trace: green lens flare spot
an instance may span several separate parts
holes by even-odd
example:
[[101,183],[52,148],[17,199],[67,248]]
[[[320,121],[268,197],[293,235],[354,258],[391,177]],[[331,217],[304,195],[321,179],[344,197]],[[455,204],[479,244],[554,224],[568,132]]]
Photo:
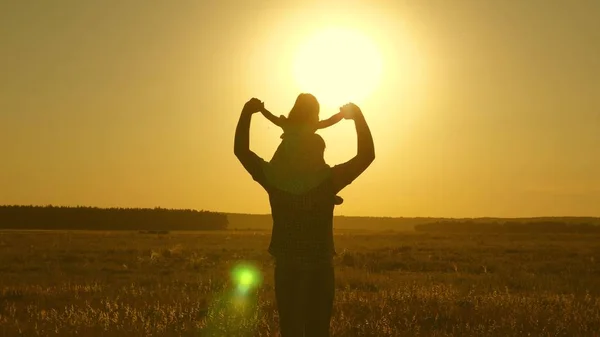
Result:
[[254,276],[251,271],[247,270],[245,270],[241,272],[239,283],[240,281],[240,285],[246,286],[250,286],[252,285],[254,280]]
[[244,293],[252,289],[258,288],[262,282],[262,276],[259,270],[253,265],[249,263],[238,263],[232,270],[231,275],[233,283],[237,290]]

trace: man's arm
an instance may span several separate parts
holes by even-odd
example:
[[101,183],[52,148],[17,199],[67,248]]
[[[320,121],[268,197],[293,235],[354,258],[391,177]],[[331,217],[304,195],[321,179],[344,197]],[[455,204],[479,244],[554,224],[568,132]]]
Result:
[[250,173],[254,180],[262,184],[262,164],[265,161],[249,149],[249,133],[252,115],[260,110],[262,103],[257,99],[253,98],[245,104],[241,114],[235,131],[234,148],[234,153],[246,170]]
[[332,168],[334,188],[336,193],[352,182],[369,167],[375,158],[374,143],[369,127],[360,109],[355,104],[350,104],[343,107],[345,118],[354,120],[357,134],[357,155],[347,162],[336,166]]

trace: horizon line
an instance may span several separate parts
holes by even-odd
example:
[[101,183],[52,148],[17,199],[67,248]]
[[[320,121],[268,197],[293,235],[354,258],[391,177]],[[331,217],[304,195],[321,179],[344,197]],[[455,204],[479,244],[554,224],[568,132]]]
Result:
[[[460,220],[469,219],[529,219],[552,218],[585,218],[600,219],[600,216],[584,215],[569,215],[555,216],[551,215],[525,216],[515,217],[517,216],[508,216],[504,217],[500,216],[481,216],[471,217],[465,216],[461,217],[453,216],[395,216],[373,215],[334,215],[334,217],[357,218],[369,218],[392,219],[462,219]],[[78,208],[78,207],[85,208],[112,209],[154,209],[179,210],[185,210],[200,211],[233,215],[258,216],[271,216],[271,213],[254,213],[232,212],[227,212],[204,209],[184,208],[168,208],[160,206],[148,207],[122,207],[116,206],[108,207],[77,205],[63,205],[47,204],[43,205],[39,204],[1,204],[0,207],[47,207]]]

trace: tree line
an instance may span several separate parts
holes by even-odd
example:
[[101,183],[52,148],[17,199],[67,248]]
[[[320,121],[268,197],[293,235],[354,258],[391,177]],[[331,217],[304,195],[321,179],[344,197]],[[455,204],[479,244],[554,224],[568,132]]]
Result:
[[173,230],[223,230],[228,228],[227,214],[202,210],[153,208],[112,208],[51,206],[31,206],[9,205],[0,207],[0,229],[78,230],[156,230],[160,231]]
[[558,221],[524,221],[486,222],[464,221],[441,221],[431,223],[416,225],[414,229],[420,232],[434,232],[457,233],[600,233],[600,226],[592,223],[578,223]]

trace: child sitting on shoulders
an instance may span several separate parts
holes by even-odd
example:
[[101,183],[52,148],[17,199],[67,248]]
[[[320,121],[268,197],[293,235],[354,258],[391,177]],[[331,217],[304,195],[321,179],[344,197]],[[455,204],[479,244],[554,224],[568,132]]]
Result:
[[[290,171],[292,175],[297,174],[305,174],[316,173],[328,167],[322,156],[318,163],[305,160],[303,154],[305,150],[303,145],[317,141],[323,141],[315,132],[333,125],[343,119],[343,115],[341,111],[325,120],[319,120],[319,103],[313,95],[309,94],[300,94],[297,99],[294,106],[287,117],[283,116],[277,117],[273,114],[263,107],[261,112],[269,121],[282,128],[284,132],[281,136],[282,141],[273,156],[270,162],[275,165],[286,165],[286,171]],[[343,199],[339,196],[335,196],[334,204],[339,205],[343,203]]]

